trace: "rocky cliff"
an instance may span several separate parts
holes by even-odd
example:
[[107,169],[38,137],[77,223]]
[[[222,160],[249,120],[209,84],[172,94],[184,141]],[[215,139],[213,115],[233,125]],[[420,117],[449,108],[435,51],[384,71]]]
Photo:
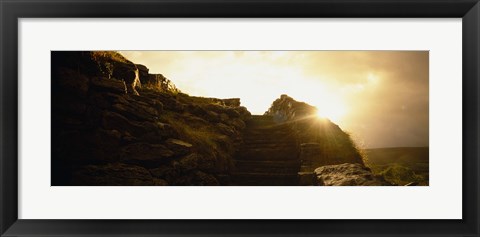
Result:
[[303,102],[299,102],[286,95],[281,95],[281,97],[274,101],[269,109],[265,114],[273,116],[275,120],[280,122],[289,123],[297,138],[298,145],[301,152],[300,157],[304,171],[311,171],[320,166],[347,163],[358,163],[363,165],[362,157],[355,145],[348,134],[340,129],[340,127],[327,119],[322,119],[316,116],[318,109]]
[[59,52],[53,51],[52,55],[52,185],[227,185],[232,163],[232,158],[241,139],[241,132],[250,114],[246,108],[240,106],[239,99],[220,99],[192,97],[182,93],[166,78],[160,74],[150,74],[145,66],[132,63],[116,52]]
[[379,186],[392,185],[381,176],[373,174],[371,170],[365,166],[362,156],[348,134],[340,129],[340,127],[327,119],[316,116],[317,112],[317,108],[302,102],[297,101],[286,95],[280,95],[282,96],[274,101],[264,116],[272,116],[277,123],[284,124],[288,124],[291,130],[293,131],[299,152],[300,171],[298,173],[298,185],[342,186]]

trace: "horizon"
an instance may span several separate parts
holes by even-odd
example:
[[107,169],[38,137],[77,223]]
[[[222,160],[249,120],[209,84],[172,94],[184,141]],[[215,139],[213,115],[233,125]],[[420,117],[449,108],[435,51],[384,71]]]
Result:
[[146,65],[152,73],[159,73],[170,79],[181,91],[193,96],[224,98],[240,98],[242,104],[253,114],[263,114],[281,94],[287,94],[295,99],[317,107],[320,116],[328,118],[350,134],[361,149],[370,149],[396,147],[428,147],[428,64],[429,51],[118,51],[133,63]]

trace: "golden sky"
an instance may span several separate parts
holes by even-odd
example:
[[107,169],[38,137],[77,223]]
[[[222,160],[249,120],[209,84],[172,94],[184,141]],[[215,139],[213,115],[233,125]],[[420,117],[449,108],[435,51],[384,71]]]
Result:
[[297,100],[306,102],[317,107],[321,116],[327,117],[351,134],[359,145],[365,148],[415,146],[428,146],[429,56],[428,51],[122,51],[123,56],[136,63],[143,64],[149,68],[151,73],[160,73],[172,80],[179,89],[190,95],[223,98],[241,98],[241,104],[254,114],[262,114],[268,109],[272,102],[282,94],[287,94]]

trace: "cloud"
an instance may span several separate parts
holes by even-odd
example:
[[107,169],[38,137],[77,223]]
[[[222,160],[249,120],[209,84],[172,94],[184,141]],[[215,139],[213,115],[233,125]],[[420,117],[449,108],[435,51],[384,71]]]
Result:
[[134,62],[146,65],[152,73],[161,73],[172,80],[182,91],[193,95],[224,98],[240,97],[243,105],[255,114],[261,114],[268,109],[272,101],[284,93],[316,106],[356,138],[367,147],[422,146],[428,146],[429,60],[427,51],[127,51],[121,53]]

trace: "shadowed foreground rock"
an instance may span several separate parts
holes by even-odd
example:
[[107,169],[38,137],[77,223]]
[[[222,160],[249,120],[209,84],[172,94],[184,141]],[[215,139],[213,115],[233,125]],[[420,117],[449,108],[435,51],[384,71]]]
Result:
[[323,166],[318,168],[314,170],[317,180],[317,185],[322,186],[391,186],[392,184],[388,182],[381,176],[377,176],[372,173],[370,169],[360,164],[343,163],[345,164]]
[[241,133],[250,114],[245,107],[240,106],[240,100],[233,98],[225,99],[194,97],[181,93],[170,81],[160,74],[149,74],[147,67],[134,64],[115,52],[83,52],[53,51],[52,56],[52,143],[52,186],[107,186],[124,185],[128,186],[145,185],[228,185],[230,173],[233,167],[233,156],[241,140]]

